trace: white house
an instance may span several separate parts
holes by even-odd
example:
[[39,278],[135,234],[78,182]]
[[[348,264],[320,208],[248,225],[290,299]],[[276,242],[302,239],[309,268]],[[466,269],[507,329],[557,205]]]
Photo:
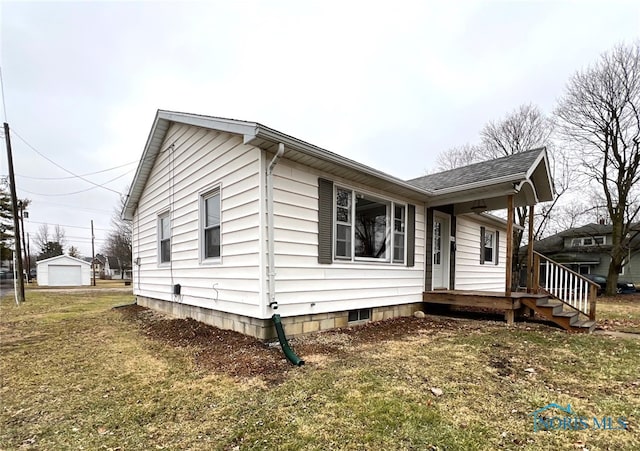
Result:
[[91,263],[72,257],[65,255],[58,256],[43,260],[37,261],[37,280],[39,286],[87,286],[91,284]]
[[261,338],[273,336],[272,315],[278,312],[291,335],[364,321],[412,314],[432,290],[472,289],[504,293],[510,258],[510,224],[480,212],[550,200],[554,195],[544,148],[407,182],[257,123],[159,110],[156,116],[121,215],[133,223],[133,285],[138,304]]

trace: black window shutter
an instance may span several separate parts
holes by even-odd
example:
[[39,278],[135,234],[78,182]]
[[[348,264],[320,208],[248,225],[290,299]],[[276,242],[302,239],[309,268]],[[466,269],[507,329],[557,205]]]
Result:
[[495,234],[495,265],[498,265],[499,263],[499,254],[500,244],[499,231],[496,231]]
[[415,205],[409,204],[407,210],[407,266],[412,267],[415,265]]
[[331,264],[333,260],[333,181],[320,178],[318,180],[318,262],[324,264]]
[[485,262],[485,227],[481,225],[480,230],[480,264],[484,264]]

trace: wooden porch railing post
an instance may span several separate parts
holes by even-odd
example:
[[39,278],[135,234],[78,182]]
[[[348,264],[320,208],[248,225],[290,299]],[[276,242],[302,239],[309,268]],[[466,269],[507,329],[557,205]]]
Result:
[[596,320],[596,311],[597,287],[592,285],[591,284],[589,291],[589,316],[590,320]]
[[533,269],[534,261],[533,253],[534,247],[533,239],[534,217],[534,207],[532,204],[529,208],[528,229],[528,237],[527,260],[527,293],[532,293],[534,288],[533,281],[534,275],[534,267]]
[[534,293],[538,293],[540,286],[540,257],[537,255],[533,255],[532,276],[532,288]]
[[508,212],[506,237],[507,241],[505,262],[506,266],[505,277],[505,295],[510,297],[512,289],[512,275],[513,253],[513,234],[514,212],[514,196],[510,194],[507,199]]

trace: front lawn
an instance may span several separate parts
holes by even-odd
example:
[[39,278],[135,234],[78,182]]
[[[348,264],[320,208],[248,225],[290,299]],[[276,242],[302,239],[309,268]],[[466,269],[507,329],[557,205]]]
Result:
[[614,297],[600,297],[597,301],[597,310],[598,326],[605,330],[613,330],[621,332],[630,332],[640,334],[640,291],[639,293],[631,294],[618,295]]
[[[518,323],[509,329],[503,322],[425,318],[405,318],[293,339],[290,344],[308,364],[299,368],[288,365],[276,348],[184,320],[168,320],[141,309],[111,309],[116,305],[133,302],[132,295],[97,290],[69,293],[58,291],[28,293],[28,302],[18,307],[7,297],[0,303],[0,449],[310,449],[590,449],[640,450],[640,340],[594,335],[569,334],[542,324]],[[577,430],[534,431],[534,418],[528,414],[551,403],[570,406],[575,417],[583,418],[589,427]],[[638,317],[640,305],[625,305],[631,316]],[[547,419],[557,416],[556,427],[566,414],[551,410]],[[598,304],[599,312],[610,316],[603,302]],[[626,423],[629,429],[612,429]]]

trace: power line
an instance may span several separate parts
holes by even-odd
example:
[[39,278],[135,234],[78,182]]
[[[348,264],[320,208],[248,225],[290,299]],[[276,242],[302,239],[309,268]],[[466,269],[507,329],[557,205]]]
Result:
[[[95,187],[99,187],[115,193],[121,195],[123,194],[119,192],[100,184],[98,184],[65,168],[48,157],[39,151],[33,146],[29,143],[18,133],[14,129],[13,131],[16,136],[26,145],[36,153],[57,167],[74,176],[75,177],[80,179],[95,186]],[[68,193],[71,194],[77,194],[75,193]],[[35,192],[30,194],[36,194]],[[109,183],[108,181],[104,183]]]
[[[95,186],[85,189],[73,192],[67,193],[48,194],[42,193],[38,193],[26,190],[21,187],[21,190],[29,194],[43,196],[51,197],[62,196],[67,196],[81,193],[89,191],[94,189],[98,187],[101,187],[108,190],[121,195],[123,194],[105,186],[99,185],[92,182]],[[106,184],[112,182],[125,176],[134,171],[130,170],[120,175],[103,183]]]
[[[41,222],[37,221],[27,220],[27,223],[37,224],[41,224],[55,226],[74,228],[85,229],[90,230],[91,228],[92,227],[84,226],[78,226],[62,224],[54,224],[45,222]],[[110,230],[112,229],[99,228],[95,228],[95,230],[111,231]]]
[[[111,210],[94,209],[92,208],[80,207],[71,205],[52,202],[47,200],[48,201],[42,201],[44,203],[48,206],[52,205],[64,207],[79,210],[96,212],[112,214],[114,212]],[[40,201],[38,200],[34,200],[31,202],[35,203],[39,203]]]
[[[15,174],[19,177],[22,178],[45,181],[48,180],[52,181],[57,180],[67,180],[71,179],[76,178],[75,176],[59,177],[37,177]],[[134,161],[125,164],[102,170],[84,174],[82,174],[83,178],[85,176],[93,175],[106,172],[128,166],[138,162]],[[128,171],[128,173],[132,171]]]

